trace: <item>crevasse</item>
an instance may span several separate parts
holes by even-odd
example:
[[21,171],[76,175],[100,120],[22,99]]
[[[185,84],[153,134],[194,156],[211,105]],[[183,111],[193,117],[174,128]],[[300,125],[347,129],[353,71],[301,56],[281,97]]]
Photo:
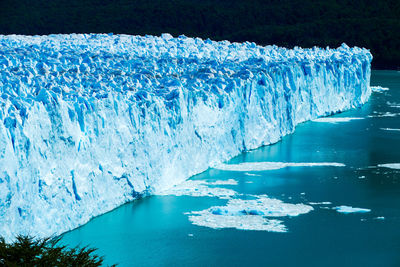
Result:
[[370,64],[372,57],[368,50],[344,45],[336,49],[287,49],[274,46],[262,47],[252,43],[217,42],[182,36],[175,38],[168,34],[160,36],[94,35],[73,34],[41,36],[0,36],[0,235],[10,240],[17,234],[44,236],[59,234],[83,224],[92,218],[140,196],[157,193],[244,151],[276,142],[283,136],[292,132],[298,123],[363,105],[370,95]]

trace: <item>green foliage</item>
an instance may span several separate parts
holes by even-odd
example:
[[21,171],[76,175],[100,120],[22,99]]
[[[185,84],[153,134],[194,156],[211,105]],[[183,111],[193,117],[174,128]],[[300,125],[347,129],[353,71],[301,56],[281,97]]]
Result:
[[253,0],[246,1],[240,0],[86,0],[0,0],[0,33],[7,34],[93,33],[104,33],[149,34],[158,35],[164,32],[168,32],[176,36],[180,34],[217,40],[246,41],[254,41],[261,45],[274,44],[290,47],[294,46],[311,47],[315,45],[337,47],[344,41],[349,45],[355,45],[369,48],[374,56],[373,66],[380,68],[400,68],[400,1],[396,0]]
[[100,257],[94,254],[96,249],[86,247],[80,248],[68,248],[65,246],[59,244],[60,238],[50,239],[51,238],[37,239],[27,236],[17,236],[16,241],[10,244],[6,243],[4,239],[0,237],[0,266],[14,267],[15,266],[81,266],[88,267],[101,265],[103,261],[103,257]]

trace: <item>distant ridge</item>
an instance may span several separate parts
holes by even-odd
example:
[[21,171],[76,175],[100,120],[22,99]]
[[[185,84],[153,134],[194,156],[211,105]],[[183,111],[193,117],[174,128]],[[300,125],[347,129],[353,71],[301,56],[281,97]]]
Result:
[[287,47],[300,46],[304,47],[321,46],[337,47],[344,42],[349,45],[369,48],[374,56],[372,68],[386,68],[395,69],[400,67],[400,1],[396,0],[377,1],[365,0],[317,0],[313,1],[289,0],[252,1],[234,0],[173,0],[169,1],[161,0],[51,0],[1,0],[0,5],[0,34],[29,34],[27,35],[58,33],[114,33],[159,35],[164,32],[168,32],[175,36],[182,34],[193,37],[210,38],[214,40],[251,41],[261,45],[274,44]]

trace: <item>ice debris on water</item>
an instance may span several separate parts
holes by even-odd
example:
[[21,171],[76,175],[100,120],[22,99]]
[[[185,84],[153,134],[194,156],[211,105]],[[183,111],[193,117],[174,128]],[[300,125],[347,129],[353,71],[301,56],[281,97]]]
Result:
[[390,131],[400,131],[400,129],[394,128],[380,128],[381,130]]
[[216,187],[212,185],[237,185],[236,181],[232,179],[227,180],[220,180],[212,182],[208,182],[205,180],[188,180],[169,189],[159,192],[158,195],[167,195],[182,196],[205,197],[205,196],[210,197],[217,197],[223,199],[228,199],[238,194],[234,190],[221,187]]
[[376,86],[371,86],[372,93],[373,92],[382,92],[387,91],[390,89],[386,87]]
[[333,203],[326,201],[322,201],[324,202],[310,202],[307,204],[314,205],[330,205]]
[[285,232],[288,230],[281,220],[271,219],[271,217],[277,217],[296,216],[307,213],[313,210],[311,206],[303,204],[295,204],[285,203],[280,200],[271,198],[265,195],[260,195],[253,199],[248,200],[240,199],[230,199],[225,206],[215,206],[205,210],[199,211],[194,211],[189,213],[189,219],[193,224],[213,228],[233,228],[241,230],[255,230],[277,232]]
[[389,163],[387,164],[379,164],[376,166],[380,167],[394,169],[400,169],[400,163]]
[[243,162],[245,163],[233,164],[220,164],[214,167],[214,168],[222,170],[231,171],[259,171],[276,170],[289,167],[316,167],[325,166],[340,167],[344,167],[345,164],[333,162],[306,163],[301,163],[279,162]]
[[343,206],[339,206],[332,208],[334,209],[338,212],[343,213],[366,213],[372,211],[369,209],[361,208],[357,208],[349,206],[347,206],[341,205]]
[[334,123],[349,122],[355,120],[361,120],[365,118],[355,117],[322,117],[324,118],[319,118],[312,121],[317,122]]

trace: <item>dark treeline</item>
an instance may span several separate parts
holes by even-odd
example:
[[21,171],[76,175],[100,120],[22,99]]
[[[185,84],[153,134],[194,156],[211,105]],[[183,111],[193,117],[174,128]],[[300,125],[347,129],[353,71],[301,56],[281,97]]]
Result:
[[374,56],[373,68],[400,68],[400,0],[375,1],[371,0],[254,0],[142,0],[0,0],[0,34],[26,34],[75,33],[106,33],[147,34],[158,35],[164,32],[168,32],[175,36],[182,34],[217,40],[244,41],[253,41],[261,45],[272,44],[289,47],[297,46],[310,47],[314,45],[336,47],[345,41],[350,47],[355,45],[370,48]]

